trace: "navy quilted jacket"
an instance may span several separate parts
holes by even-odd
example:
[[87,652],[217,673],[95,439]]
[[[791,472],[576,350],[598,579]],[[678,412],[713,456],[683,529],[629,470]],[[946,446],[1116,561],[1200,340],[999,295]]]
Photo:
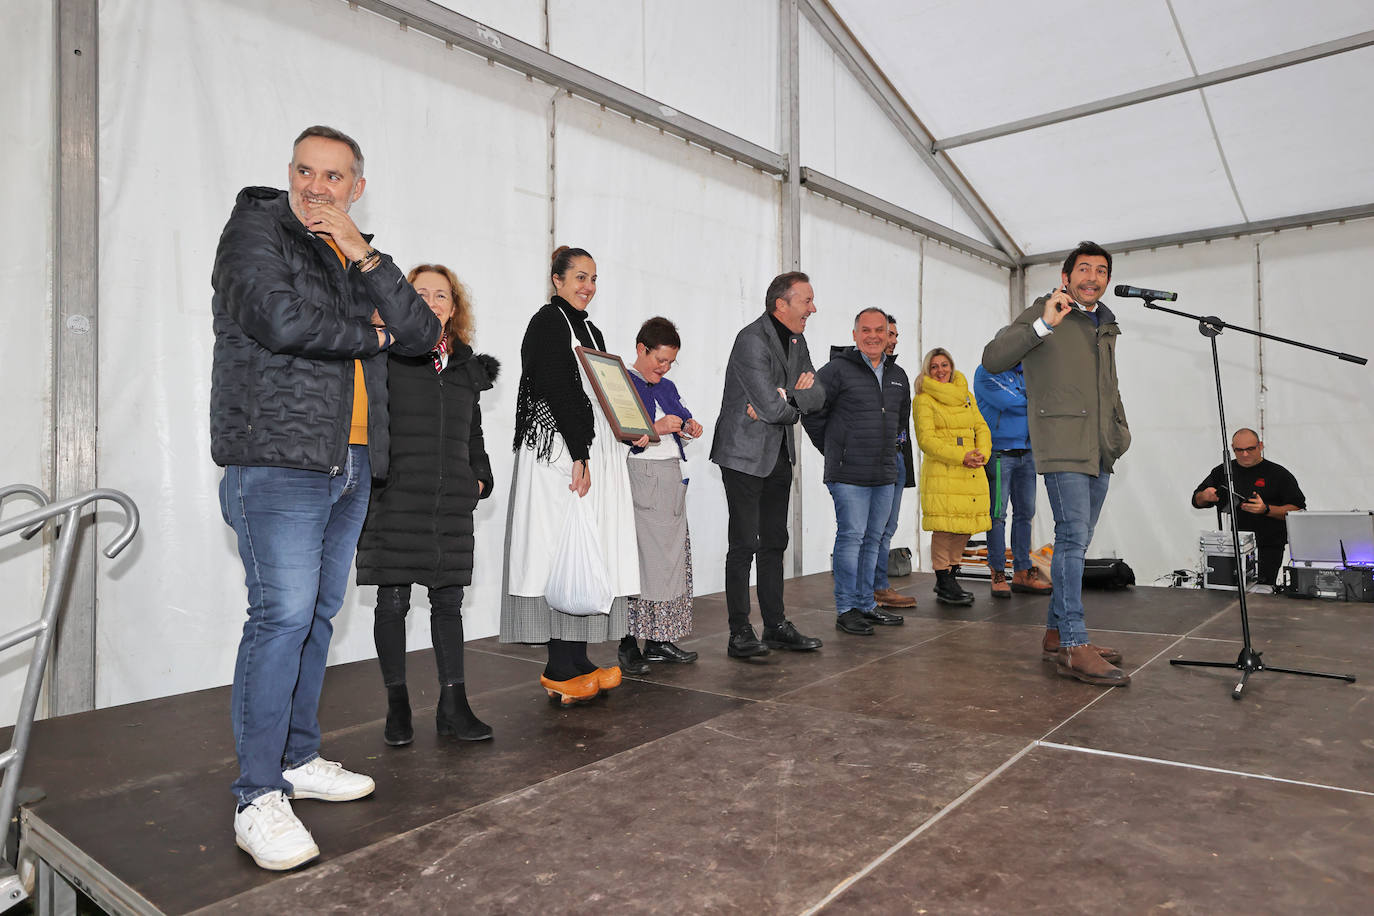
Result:
[[897,433],[906,426],[911,404],[910,386],[905,371],[892,360],[886,360],[881,388],[872,367],[857,349],[851,348],[838,354],[817,373],[817,378],[824,386],[826,394],[824,407],[801,418],[812,443],[825,455],[824,482],[871,486],[890,485],[896,482]]

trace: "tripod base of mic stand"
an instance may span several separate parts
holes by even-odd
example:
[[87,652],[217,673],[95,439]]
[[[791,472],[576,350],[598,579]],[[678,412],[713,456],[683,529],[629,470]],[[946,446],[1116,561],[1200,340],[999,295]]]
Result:
[[1288,674],[1341,680],[1352,683],[1356,681],[1355,675],[1319,672],[1271,666],[1264,664],[1261,658],[1262,654],[1247,646],[1242,649],[1234,663],[1176,659],[1169,660],[1171,665],[1184,666],[1226,668],[1242,671],[1240,680],[1234,688],[1231,695],[1234,700],[1239,700],[1251,674],[1260,671],[1271,671]]

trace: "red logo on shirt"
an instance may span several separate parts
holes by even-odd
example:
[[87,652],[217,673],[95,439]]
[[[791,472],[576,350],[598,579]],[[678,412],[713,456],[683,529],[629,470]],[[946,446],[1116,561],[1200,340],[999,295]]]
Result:
[[1266,486],[1264,478],[1258,478],[1254,483],[1254,487],[1262,487]]

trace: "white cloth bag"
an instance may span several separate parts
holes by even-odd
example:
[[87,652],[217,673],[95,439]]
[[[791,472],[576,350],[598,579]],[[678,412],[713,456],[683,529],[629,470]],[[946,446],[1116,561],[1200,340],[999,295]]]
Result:
[[606,576],[606,567],[599,545],[600,539],[595,525],[583,505],[584,499],[571,493],[571,501],[565,514],[561,536],[553,557],[548,580],[544,591],[545,599],[552,608],[567,614],[577,616],[608,614],[615,596]]

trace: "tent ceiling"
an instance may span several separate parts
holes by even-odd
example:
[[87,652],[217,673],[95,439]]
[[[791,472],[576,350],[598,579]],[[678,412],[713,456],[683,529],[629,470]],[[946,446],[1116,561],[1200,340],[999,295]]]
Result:
[[[1032,254],[1070,247],[1086,233],[1106,242],[1168,235],[1374,203],[1374,166],[1366,153],[1374,144],[1374,119],[1365,117],[1374,80],[1374,47],[1366,47],[1241,79],[947,150],[949,156],[1022,250]],[[1374,3],[1363,0],[1124,0],[1109,5],[1085,0],[961,0],[830,0],[831,5],[916,116],[937,140],[1145,89],[1374,30]]]

